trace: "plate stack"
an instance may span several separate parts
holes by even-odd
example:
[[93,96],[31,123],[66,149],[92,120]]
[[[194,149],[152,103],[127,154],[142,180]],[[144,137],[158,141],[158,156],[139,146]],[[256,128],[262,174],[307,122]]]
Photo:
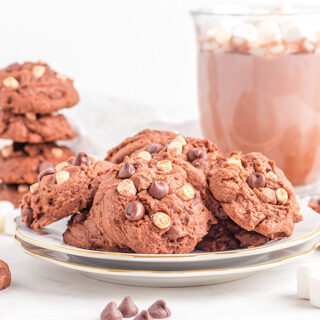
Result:
[[56,112],[61,109],[74,106],[79,100],[78,94],[73,86],[73,82],[64,75],[54,71],[44,62],[32,63],[28,62],[23,64],[14,63],[0,71],[0,138],[13,140],[13,143],[2,148],[0,152],[0,200],[10,201],[17,207],[22,196],[29,191],[29,187],[37,182],[40,171],[45,170],[69,158],[73,153],[68,148],[59,146],[54,141],[59,140],[66,140],[73,139],[76,135],[64,116]]
[[62,220],[47,227],[40,233],[26,227],[20,217],[16,218],[17,229],[16,234],[16,239],[25,252],[33,256],[69,269],[77,270],[88,276],[99,280],[130,285],[161,287],[176,287],[206,285],[226,282],[244,278],[259,271],[279,266],[307,256],[315,251],[320,242],[320,215],[308,208],[306,204],[302,204],[301,211],[304,217],[303,222],[297,224],[291,237],[276,241],[272,241],[258,247],[244,249],[214,252],[195,251],[189,254],[161,255],[104,252],[81,249],[69,246],[63,242],[62,235],[66,228],[67,219]]

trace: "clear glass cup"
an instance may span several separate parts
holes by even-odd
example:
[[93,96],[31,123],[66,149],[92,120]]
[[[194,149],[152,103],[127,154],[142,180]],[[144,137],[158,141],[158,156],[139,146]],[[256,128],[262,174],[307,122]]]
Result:
[[301,9],[297,11],[274,8],[259,7],[249,9],[249,11],[239,10],[231,13],[211,10],[201,10],[192,12],[196,28],[198,48],[198,92],[201,123],[204,136],[215,142],[225,154],[238,149],[245,152],[259,151],[274,160],[296,187],[305,187],[317,182],[320,174],[320,14],[314,10]]

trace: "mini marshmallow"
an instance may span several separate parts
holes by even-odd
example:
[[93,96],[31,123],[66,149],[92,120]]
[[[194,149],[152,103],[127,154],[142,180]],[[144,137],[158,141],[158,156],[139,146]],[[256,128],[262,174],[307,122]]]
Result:
[[297,289],[298,297],[301,299],[308,299],[310,298],[309,293],[309,278],[310,274],[316,270],[320,270],[320,266],[317,264],[311,263],[307,263],[305,264],[301,264],[298,266],[297,273]]
[[219,44],[223,44],[228,42],[230,38],[231,35],[229,30],[225,27],[216,27],[218,28],[214,28],[207,30],[206,34],[206,38],[208,39],[212,39],[212,38]]
[[287,22],[286,24],[282,25],[283,34],[282,36],[285,42],[288,43],[297,43],[301,41],[303,39],[307,39],[313,42],[316,42],[316,36],[314,31],[309,27],[307,23],[301,23]]
[[281,31],[279,25],[276,21],[268,20],[267,20],[259,22],[256,26],[258,35],[257,38],[258,44],[261,45],[277,42],[279,42],[282,40],[282,36]]
[[320,308],[320,266],[318,266],[318,271],[316,272],[312,272],[309,276],[309,291],[310,301],[311,305],[315,307]]
[[233,38],[236,43],[240,43],[244,41],[252,42],[256,41],[257,37],[257,31],[255,27],[251,24],[247,23],[240,23],[242,24],[235,25],[231,30],[231,34]]

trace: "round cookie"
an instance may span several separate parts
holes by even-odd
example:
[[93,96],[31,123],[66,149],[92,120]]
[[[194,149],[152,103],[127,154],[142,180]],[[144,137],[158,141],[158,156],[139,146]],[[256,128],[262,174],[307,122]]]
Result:
[[309,200],[308,205],[311,209],[319,213],[320,213],[320,200],[319,198],[316,198]]
[[68,227],[63,235],[63,239],[65,243],[71,246],[77,247],[90,250],[95,250],[113,252],[130,252],[131,250],[126,248],[122,249],[118,247],[115,243],[105,237],[100,231],[97,227],[93,218],[89,214],[86,210],[82,212],[74,215],[70,219],[68,223]]
[[0,260],[0,291],[8,287],[10,287],[9,286],[11,282],[11,273],[8,266],[4,261]]
[[21,204],[21,212],[22,218],[27,226],[37,230],[56,221],[76,213],[88,207],[92,204],[93,198],[103,177],[112,167],[111,163],[104,161],[99,161],[93,156],[88,157],[85,153],[79,153],[76,157],[72,157],[68,161],[58,164],[55,168],[51,167],[40,172],[39,177],[39,182],[30,186],[30,192],[25,195]]
[[294,228],[294,223],[303,220],[299,212],[299,203],[294,191],[293,187],[280,169],[276,167],[275,163],[259,153],[251,153],[244,155],[239,152],[231,153],[228,159],[220,159],[211,173],[210,184],[210,189],[213,195],[220,203],[227,215],[237,224],[248,231],[254,231],[271,239],[284,236],[290,236]]
[[28,112],[39,114],[48,114],[63,108],[68,108],[74,106],[79,100],[78,94],[73,85],[73,81],[69,79],[64,75],[53,71],[46,63],[42,62],[33,63],[28,62],[21,64],[15,63],[5,68],[0,70],[0,106],[4,109],[16,114],[24,114]]
[[[181,166],[168,160],[164,163],[160,161],[137,158],[127,158],[123,164],[116,165],[104,179],[96,194],[91,212],[100,231],[106,236],[111,239],[122,248],[128,247],[136,253],[164,254],[185,253],[192,251],[208,230],[214,219],[212,215],[203,203],[200,192],[195,187],[197,181],[190,179],[186,170]],[[199,176],[204,175],[199,169]]]
[[25,184],[15,185],[17,184],[8,184],[0,183],[0,201],[7,201],[11,202],[17,209],[19,207],[19,203],[25,193],[26,194],[29,190],[29,185]]
[[43,163],[49,162],[55,165],[67,159],[74,153],[66,147],[58,146],[54,143],[42,144],[27,144],[13,143],[13,145],[7,146],[0,150],[0,178],[3,182],[8,183],[20,184],[22,183],[31,184],[36,182]]
[[50,142],[58,140],[68,140],[72,139],[77,135],[75,133],[66,119],[63,115],[56,115],[52,114],[48,115],[37,115],[33,113],[27,113],[24,115],[17,115],[7,111],[0,110],[0,137],[4,139],[10,139],[16,142],[25,143],[37,143]]

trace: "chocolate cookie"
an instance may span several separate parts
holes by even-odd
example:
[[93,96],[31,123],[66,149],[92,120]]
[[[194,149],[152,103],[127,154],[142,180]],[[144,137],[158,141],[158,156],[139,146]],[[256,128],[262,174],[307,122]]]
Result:
[[27,62],[23,64],[15,63],[1,70],[0,71],[0,105],[3,110],[7,110],[17,114],[24,114],[28,112],[39,114],[48,114],[59,109],[73,107],[79,100],[79,96],[73,85],[73,81],[69,79],[64,75],[53,71],[46,63],[42,62],[33,63]]
[[15,185],[17,184],[8,184],[0,183],[0,201],[10,201],[17,209],[19,206],[19,202],[22,198],[24,194],[26,194],[29,190],[29,185],[25,184]]
[[46,166],[50,162],[53,166],[69,158],[73,154],[72,151],[65,147],[59,146],[53,143],[43,144],[27,144],[13,143],[13,145],[7,146],[1,149],[0,154],[0,178],[3,182],[19,184],[23,183],[30,184],[35,183],[38,179],[38,175],[42,168]]
[[319,198],[317,199],[312,199],[308,202],[308,206],[315,211],[319,213],[320,213],[320,200]]
[[[192,251],[206,233],[214,218],[204,204],[200,193],[196,188],[197,182],[190,178],[186,170],[181,166],[169,160],[160,161],[137,158],[127,158],[123,164],[117,165],[106,175],[96,194],[91,212],[100,231],[115,242],[122,248],[128,247],[135,252],[156,254],[185,253]],[[199,169],[199,176],[204,175]]]
[[37,115],[33,113],[27,113],[24,115],[17,115],[10,112],[0,110],[0,137],[6,139],[10,139],[16,142],[25,143],[37,143],[50,142],[58,140],[68,140],[72,139],[77,135],[75,133],[66,119],[63,115],[57,115],[53,114],[47,115]]
[[34,229],[38,229],[85,209],[91,205],[94,196],[102,179],[112,166],[111,162],[99,161],[93,156],[88,157],[85,153],[79,153],[76,157],[72,157],[68,161],[60,163],[55,168],[49,168],[40,172],[39,177],[39,182],[34,184],[30,188],[30,192],[24,196],[21,206],[21,212],[22,218],[26,225]]
[[276,167],[275,163],[259,153],[252,153],[244,155],[239,153],[232,153],[228,159],[221,159],[212,171],[212,175],[210,179],[210,190],[214,196],[220,203],[227,215],[237,224],[248,231],[254,231],[267,237],[273,239],[279,237],[292,235],[294,227],[294,223],[302,220],[299,210],[299,204],[293,188],[291,184],[280,169]]
[[8,266],[4,261],[0,260],[0,291],[6,288],[10,285],[11,281],[11,273]]
[[105,237],[100,231],[97,227],[94,220],[88,213],[88,211],[85,211],[78,214],[73,215],[69,221],[67,230],[63,233],[63,239],[65,243],[71,246],[77,247],[90,250],[96,250],[112,252],[130,252],[131,250],[126,248],[122,249],[117,246],[113,241]]

